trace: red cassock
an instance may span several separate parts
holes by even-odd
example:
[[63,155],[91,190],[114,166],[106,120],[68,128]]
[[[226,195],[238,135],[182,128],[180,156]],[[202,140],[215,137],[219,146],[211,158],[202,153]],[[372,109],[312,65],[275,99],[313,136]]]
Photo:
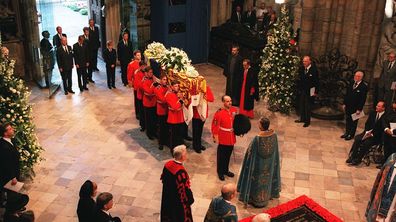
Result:
[[156,96],[154,92],[154,88],[155,88],[153,84],[154,83],[152,78],[148,78],[144,77],[142,83],[143,88],[142,86],[144,92],[143,97],[143,106],[146,107],[155,107],[156,105]]
[[168,111],[168,106],[165,99],[165,95],[168,90],[169,90],[167,86],[158,85],[154,90],[155,96],[156,94],[157,104],[157,115],[161,116],[166,115],[167,115]]
[[[206,91],[206,98],[207,102],[214,102],[214,96],[209,86],[207,86]],[[193,106],[193,118],[198,119],[200,119],[201,118],[198,111],[196,106]],[[206,115],[207,117],[209,112],[208,106],[207,104],[207,111]]]
[[167,122],[171,124],[179,124],[184,122],[184,118],[182,106],[184,105],[180,103],[179,98],[178,98],[176,93],[172,91],[168,91],[165,95],[165,99],[167,103],[168,107],[168,117]]
[[234,117],[237,113],[237,108],[233,107],[232,107],[228,110],[227,110],[223,108],[219,109],[215,114],[212,123],[212,133],[214,136],[218,135],[218,143],[222,145],[233,145],[236,143],[236,139],[235,135],[233,131],[233,123]]
[[132,84],[132,87],[134,87],[134,78],[135,72],[139,67],[139,61],[135,60],[134,60],[128,64],[127,69],[127,79],[129,84]]
[[142,82],[144,77],[144,73],[142,71],[138,70],[135,75],[134,82],[134,89],[137,90],[137,98],[140,100],[144,99],[143,98],[143,87]]

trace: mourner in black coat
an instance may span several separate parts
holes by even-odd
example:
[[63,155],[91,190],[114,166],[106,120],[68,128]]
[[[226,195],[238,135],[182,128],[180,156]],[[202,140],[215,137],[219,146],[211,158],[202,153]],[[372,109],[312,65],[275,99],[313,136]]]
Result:
[[256,11],[251,8],[253,7],[250,7],[248,11],[247,11],[243,14],[243,18],[242,20],[244,24],[248,24],[251,29],[254,29],[257,21],[256,15]]
[[232,46],[231,53],[228,58],[223,73],[226,77],[227,78],[226,85],[226,95],[228,95],[231,97],[233,105],[235,106],[239,106],[240,95],[241,91],[241,84],[243,76],[242,58],[239,54],[239,46]]
[[116,64],[117,54],[115,49],[113,49],[113,43],[111,40],[107,42],[107,47],[103,52],[103,58],[106,65],[107,83],[109,89],[113,88],[117,88],[115,86],[115,72]]
[[127,74],[127,67],[129,63],[133,57],[133,48],[132,43],[133,42],[129,41],[129,35],[126,33],[124,33],[123,36],[123,40],[119,41],[117,48],[118,56],[118,60],[120,61],[121,71],[121,75],[122,83],[126,86],[128,85]]
[[354,121],[353,120],[351,115],[355,113],[357,114],[361,113],[366,100],[368,88],[366,84],[363,80],[364,73],[361,71],[357,71],[354,76],[354,80],[349,86],[348,84],[347,92],[344,98],[343,105],[346,117],[346,128],[345,133],[340,137],[346,139],[344,140],[349,140],[353,138],[355,134],[358,122],[358,119]]
[[318,73],[316,66],[311,62],[311,58],[308,56],[304,56],[303,61],[303,66],[299,70],[299,80],[297,84],[298,89],[299,93],[299,103],[300,119],[294,122],[304,122],[304,127],[308,127],[310,125],[311,115],[311,105],[314,95],[315,97],[318,93],[319,80]]
[[53,46],[56,46],[54,47],[59,48],[61,45],[61,38],[63,37],[67,37],[67,35],[63,33],[62,32],[62,27],[58,26],[56,27],[57,35],[56,33],[53,37]]
[[231,17],[231,22],[238,23],[242,23],[242,11],[240,6],[236,6],[235,11],[232,12]]
[[108,211],[113,207],[113,198],[112,194],[107,192],[102,192],[104,193],[99,194],[96,200],[96,209],[94,215],[94,220],[92,221],[99,222],[121,222],[120,218],[116,217],[112,217]]
[[96,208],[96,204],[94,199],[93,199],[96,195],[97,189],[97,185],[96,183],[89,180],[86,180],[80,189],[79,196],[80,198],[78,203],[77,212],[79,222],[94,222],[94,216]]
[[396,102],[393,102],[392,106],[392,110],[388,111],[385,117],[385,128],[384,133],[385,131],[384,138],[384,159],[383,157],[384,163],[386,160],[391,154],[396,152],[396,128],[392,128],[390,124],[392,123],[396,123]]
[[93,70],[93,56],[92,52],[94,51],[94,46],[95,44],[93,40],[90,35],[89,29],[88,27],[84,27],[83,29],[84,35],[84,44],[86,48],[88,59],[87,75],[87,83],[91,82],[94,83],[95,83],[92,76]]
[[73,59],[73,52],[71,46],[67,45],[67,39],[68,38],[64,37],[61,39],[62,45],[57,49],[56,54],[58,67],[62,77],[63,86],[65,94],[66,95],[67,95],[69,91],[70,93],[74,93],[74,91],[72,91],[72,79]]
[[97,61],[98,49],[100,48],[99,31],[98,27],[94,25],[96,24],[95,23],[93,19],[90,19],[89,22],[89,35],[92,42],[92,46],[91,57],[92,66],[93,70],[98,71],[99,71],[97,67]]
[[78,83],[81,93],[84,89],[88,91],[87,84],[88,77],[87,74],[87,69],[89,65],[89,60],[87,47],[84,43],[84,37],[85,36],[81,35],[78,38],[78,42],[73,45],[73,49],[74,61],[77,71],[78,79]]
[[350,151],[349,156],[346,162],[352,165],[357,165],[361,163],[362,159],[366,154],[369,150],[371,146],[376,145],[382,143],[385,123],[384,118],[385,120],[385,103],[381,100],[376,106],[376,110],[371,112],[370,113],[365,125],[364,131],[356,136],[355,137],[354,142]]

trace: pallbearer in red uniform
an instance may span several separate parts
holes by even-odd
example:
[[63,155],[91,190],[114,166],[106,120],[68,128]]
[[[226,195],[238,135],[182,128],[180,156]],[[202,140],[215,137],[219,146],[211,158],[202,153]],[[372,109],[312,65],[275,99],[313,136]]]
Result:
[[168,116],[167,123],[169,124],[170,132],[170,139],[169,143],[171,151],[178,145],[183,144],[183,131],[185,124],[182,106],[183,106],[182,94],[179,91],[179,81],[171,81],[171,89],[165,95],[165,99],[167,103],[168,107]]
[[145,76],[143,79],[142,83],[142,87],[144,92],[143,97],[143,106],[145,117],[146,129],[146,133],[149,139],[152,140],[156,137],[156,96],[154,92],[154,87],[159,84],[153,81],[153,71],[152,69],[149,65],[145,70]]
[[[201,143],[203,128],[205,121],[208,115],[208,105],[206,105],[207,107],[205,116],[202,116],[198,111],[197,106],[193,106],[193,116],[192,123],[193,143],[193,149],[198,153],[203,152],[201,151],[206,149]],[[206,89],[206,93],[204,94],[204,98],[205,98],[207,102],[214,102],[214,97],[212,92],[209,86],[207,86]]]
[[134,81],[136,70],[138,70],[140,66],[139,64],[141,60],[141,53],[138,49],[133,52],[134,58],[128,65],[127,70],[127,75],[128,85],[133,88],[134,88],[134,102],[136,119],[139,119],[139,106],[137,106],[137,91],[135,87],[134,86]]
[[258,74],[250,65],[250,60],[248,59],[244,59],[243,62],[243,80],[241,90],[240,102],[239,113],[244,115],[252,119],[254,118],[254,99],[258,100],[259,99],[258,88]]
[[168,114],[168,106],[165,99],[165,95],[166,93],[169,89],[167,76],[164,74],[160,76],[160,83],[154,90],[156,96],[157,102],[157,113],[158,129],[157,133],[158,137],[159,149],[162,150],[164,145],[168,145],[169,130],[167,122]]
[[212,131],[214,142],[218,143],[217,156],[217,171],[219,179],[223,181],[224,179],[224,175],[231,177],[235,174],[229,171],[229,165],[230,157],[232,153],[236,139],[235,135],[233,131],[233,125],[234,117],[237,113],[237,109],[232,106],[232,102],[230,96],[225,95],[222,97],[223,107],[218,110],[215,114],[212,123]]
[[165,165],[161,176],[161,180],[163,184],[162,198],[161,202],[160,221],[163,222],[193,222],[191,206],[194,202],[193,194],[191,190],[189,176],[186,170],[183,165],[183,162],[187,160],[187,153],[185,145],[180,145],[175,147],[173,152],[174,160],[168,161]]
[[145,74],[144,75],[144,70],[146,67],[146,65],[144,61],[142,61],[138,64],[140,65],[139,69],[135,71],[134,83],[134,88],[136,91],[137,92],[136,95],[137,100],[135,104],[136,104],[138,111],[139,111],[138,116],[140,116],[143,118],[139,118],[140,130],[140,131],[144,131],[146,126],[145,121],[143,109],[143,93],[144,95],[142,84],[143,78]]

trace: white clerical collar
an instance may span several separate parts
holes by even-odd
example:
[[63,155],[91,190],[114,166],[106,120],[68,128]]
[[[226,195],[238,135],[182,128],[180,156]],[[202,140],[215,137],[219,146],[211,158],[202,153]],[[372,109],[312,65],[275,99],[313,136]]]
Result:
[[13,145],[12,140],[11,142],[11,138],[9,138],[3,137],[4,140],[8,142],[12,145]]
[[310,65],[306,67],[306,70],[309,70],[311,67],[311,63]]
[[108,215],[109,215],[111,214],[107,211],[102,209],[102,211]]
[[183,165],[183,163],[179,161],[175,160],[174,159],[175,162],[180,164]]
[[383,111],[378,113],[378,118],[382,118],[381,117],[384,113],[386,111]]
[[228,200],[224,199],[225,201],[231,205],[232,203]]

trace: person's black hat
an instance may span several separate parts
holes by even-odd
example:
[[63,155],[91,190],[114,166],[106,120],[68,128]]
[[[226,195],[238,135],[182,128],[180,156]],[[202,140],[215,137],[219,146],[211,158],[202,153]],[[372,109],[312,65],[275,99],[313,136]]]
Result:
[[240,114],[236,114],[234,118],[233,127],[235,135],[240,136],[245,134],[249,132],[251,128],[251,124],[250,120],[247,116]]

